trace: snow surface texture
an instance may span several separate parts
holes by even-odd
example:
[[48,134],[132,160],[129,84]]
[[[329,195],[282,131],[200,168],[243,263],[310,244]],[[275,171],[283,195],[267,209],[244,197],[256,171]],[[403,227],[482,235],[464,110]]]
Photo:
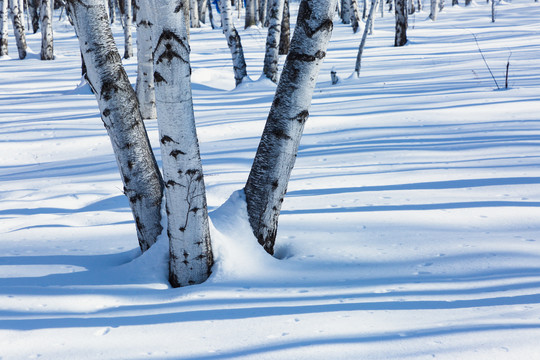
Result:
[[[540,359],[540,66],[540,5],[529,0],[497,4],[497,20],[491,24],[490,7],[482,2],[470,8],[446,6],[436,22],[427,19],[427,11],[409,17],[409,45],[393,48],[393,16],[377,14],[374,35],[368,38],[360,79],[350,79],[361,35],[337,21],[281,216],[275,260],[253,243],[245,217],[245,206],[238,190],[244,185],[275,89],[270,82],[250,82],[235,90],[230,55],[221,30],[191,29],[195,111],[210,205],[216,263],[212,277],[203,285],[171,290],[167,283],[166,238],[140,257],[134,226],[110,146],[92,94],[80,82],[80,57],[75,36],[67,22],[55,22],[55,61],[39,61],[40,34],[29,35],[30,57],[20,62],[10,36],[10,55],[0,61],[0,359],[465,359]],[[266,30],[253,27],[241,32],[251,79],[260,77]],[[504,70],[510,53],[510,89],[497,91],[470,32],[474,32],[500,86],[504,86]],[[157,154],[158,137],[155,120],[146,123]],[[330,83],[330,71],[334,66],[342,80],[337,86]],[[124,62],[134,82],[135,59]],[[114,26],[119,47],[123,46],[122,28]]]

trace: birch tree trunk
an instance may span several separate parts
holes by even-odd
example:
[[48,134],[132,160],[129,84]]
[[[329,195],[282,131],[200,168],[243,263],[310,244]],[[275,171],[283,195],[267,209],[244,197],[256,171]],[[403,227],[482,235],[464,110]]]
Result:
[[351,4],[351,24],[353,29],[353,33],[357,33],[361,26],[360,24],[361,22],[359,13],[358,0],[350,0]]
[[8,0],[0,0],[0,56],[4,56],[8,55]]
[[351,18],[351,0],[341,0],[341,19],[343,24],[350,24]]
[[124,36],[124,59],[128,59],[133,57],[132,32],[131,30],[132,26],[132,7],[131,0],[120,0],[119,4],[121,11],[123,21],[122,26],[123,24]]
[[233,23],[230,0],[220,0],[221,8],[221,15],[223,31],[227,40],[227,43],[232,55],[233,67],[236,84],[237,87],[247,76],[246,64],[240,37]]
[[10,6],[12,19],[13,29],[17,46],[19,57],[19,59],[24,59],[27,54],[27,47],[25,34],[21,11],[18,0],[9,0],[9,4]]
[[162,229],[161,223],[162,181],[139,110],[135,92],[132,88],[116,47],[102,0],[67,0],[66,7],[72,18],[86,66],[88,80],[95,92],[104,125],[109,135],[124,186],[124,193],[128,198],[135,220],[140,248],[144,252],[155,242]]
[[371,0],[371,6],[369,14],[367,18],[364,30],[357,55],[356,63],[355,65],[355,69],[356,77],[358,78],[360,77],[361,63],[362,56],[371,22],[373,19],[375,12],[377,0]]
[[[256,0],[246,0],[245,19],[245,29],[249,28],[247,27],[253,26],[257,24],[257,11]],[[241,1],[243,0],[238,0]]]
[[264,28],[266,26],[265,22],[266,23],[268,7],[268,1],[270,0],[259,0],[258,9],[259,22],[261,23]]
[[430,13],[429,17],[432,21],[436,21],[438,13],[439,7],[439,1],[441,0],[431,0],[430,3]]
[[269,16],[270,16],[269,26],[267,34],[266,47],[263,70],[263,74],[274,83],[277,83],[278,79],[279,53],[279,44],[281,29],[281,22],[283,14],[284,0],[269,0],[271,3]]
[[106,0],[104,1],[108,1],[109,9],[109,14],[110,22],[111,24],[115,23],[116,19],[116,9],[118,2],[117,0]]
[[291,47],[277,88],[273,102],[245,188],[246,199],[249,219],[254,235],[268,253],[273,254],[279,214],[292,169],[294,165],[304,125],[309,115],[309,109],[321,62],[324,58],[333,27],[332,19],[336,8],[336,0],[326,1],[303,0],[299,7],[297,23],[291,43]]
[[198,0],[198,11],[199,21],[203,23],[206,23],[206,16],[207,2],[211,0]]
[[394,46],[404,46],[407,42],[407,35],[406,33],[408,25],[407,2],[407,0],[396,0],[395,9],[396,9],[395,14],[395,23],[396,21],[395,30],[396,28],[395,35],[395,41]]
[[157,17],[153,28],[156,99],[164,177],[166,188],[166,203],[168,219],[168,232],[170,249],[169,280],[173,287],[185,286],[204,282],[209,276],[213,262],[204,182],[194,117],[190,77],[191,71],[189,57],[190,50],[187,35],[188,24],[184,20],[181,5],[171,0],[157,0],[152,3]]
[[457,0],[452,0],[452,6],[454,6],[459,5],[459,1]]
[[[38,8],[40,5],[39,0],[29,0],[28,3],[28,7],[29,15],[31,22],[32,26],[32,30],[34,34],[37,33],[38,29],[39,29],[40,17],[38,13]],[[52,9],[51,12],[52,14]]]
[[52,12],[51,1],[55,0],[41,0],[40,14],[41,30],[42,37],[41,46],[41,60],[54,60],[53,41],[52,18]]
[[136,4],[138,8],[137,17],[137,69],[136,92],[140,110],[143,119],[157,119],[155,99],[153,60],[152,25],[152,20],[150,5],[148,0],[137,0]]
[[438,11],[441,12],[444,8],[445,4],[445,0],[438,0]]
[[289,0],[284,0],[283,17],[282,16],[281,27],[279,47],[279,55],[287,55],[290,47],[290,19]]
[[198,4],[197,0],[190,0],[190,19],[191,27],[194,28],[200,28],[199,17],[199,11]]
[[418,0],[417,3],[417,9],[420,13],[423,10],[422,1],[423,0]]
[[492,21],[494,24],[495,20],[495,0],[491,0],[491,15]]

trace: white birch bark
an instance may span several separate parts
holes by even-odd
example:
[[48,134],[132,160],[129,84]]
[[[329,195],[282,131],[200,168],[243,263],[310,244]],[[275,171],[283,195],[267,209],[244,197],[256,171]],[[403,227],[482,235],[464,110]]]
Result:
[[320,66],[326,54],[326,50],[333,28],[332,20],[336,7],[336,0],[328,1],[319,1],[303,0],[299,6],[297,23],[291,43],[291,47],[280,79],[262,137],[245,188],[246,199],[249,219],[254,235],[267,252],[272,254],[276,237],[279,214],[292,169],[294,165],[304,125],[309,115],[309,109]]
[[55,0],[41,0],[40,14],[41,32],[42,36],[41,47],[41,60],[54,60],[53,40],[52,19],[52,12],[51,1]]
[[[247,27],[253,26],[257,24],[257,11],[256,0],[246,0],[245,17],[245,29],[249,28]],[[241,1],[243,0],[239,0],[237,1]]]
[[8,55],[8,0],[0,0],[0,56]]
[[86,67],[88,80],[95,92],[104,125],[109,135],[124,186],[124,193],[128,198],[135,221],[140,248],[144,252],[155,242],[162,229],[161,223],[162,181],[138,107],[136,96],[124,69],[115,43],[102,0],[68,0],[66,6],[73,20]]
[[223,29],[232,57],[234,74],[236,83],[237,87],[247,76],[246,64],[240,37],[234,25],[232,17],[232,13],[230,0],[220,0],[221,16]]
[[351,0],[341,0],[341,19],[343,24],[350,24],[351,18]]
[[124,59],[128,59],[133,57],[133,53],[132,26],[132,5],[131,0],[120,0],[119,3],[122,9],[122,14],[123,22],[122,22],[124,33]]
[[259,22],[263,25],[261,26],[266,26],[265,23],[266,23],[268,7],[268,1],[270,0],[259,0],[258,6],[258,10]]
[[19,0],[9,0],[9,5],[10,5],[12,21],[15,38],[19,56],[19,59],[24,59],[27,54],[27,48],[26,39],[22,17],[22,11],[19,5]]
[[436,21],[438,13],[439,7],[439,0],[431,0],[430,3],[430,13],[429,17],[432,21]]
[[376,4],[377,0],[371,0],[371,6],[369,14],[367,18],[366,23],[362,37],[357,55],[356,64],[355,63],[355,68],[356,78],[360,77],[361,63],[361,61],[368,33],[368,29],[370,28],[370,24],[374,17],[376,6]]
[[137,69],[136,92],[139,103],[140,111],[143,119],[153,119],[157,118],[155,99],[155,95],[153,69],[154,66],[153,61],[152,21],[150,5],[148,0],[137,0],[138,11],[137,14]]
[[199,21],[203,23],[204,25],[206,22],[206,18],[207,2],[211,0],[198,0],[198,9]]
[[269,16],[270,16],[268,32],[267,31],[266,47],[263,70],[263,74],[274,83],[277,83],[278,79],[279,51],[279,45],[281,29],[281,22],[283,14],[284,0],[269,0],[271,3]]
[[289,0],[284,0],[283,17],[282,15],[281,28],[279,46],[279,55],[284,55],[288,54],[290,46],[290,19]]
[[358,0],[350,0],[351,6],[351,24],[353,29],[353,33],[356,33],[361,27],[361,23],[358,4]]
[[116,9],[118,2],[117,0],[106,0],[104,1],[108,1],[109,15],[110,22],[111,24],[115,23],[116,19]]
[[200,28],[199,15],[199,11],[198,4],[197,0],[190,0],[190,17],[191,27],[194,28]]
[[173,287],[184,286],[201,283],[208,278],[213,263],[204,182],[194,117],[190,77],[191,71],[189,57],[190,50],[187,35],[187,24],[183,16],[182,4],[171,0],[154,0],[153,5],[157,17],[153,27],[155,85],[156,91],[156,100],[165,186],[166,203],[168,218],[168,232],[170,249],[169,280]]
[[404,46],[407,42],[407,35],[406,33],[408,25],[408,21],[407,0],[396,0],[395,9],[395,39],[394,46]]
[[40,17],[38,13],[38,8],[40,5],[39,0],[29,0],[27,4],[28,8],[29,15],[32,26],[32,30],[34,34],[38,31],[39,27]]

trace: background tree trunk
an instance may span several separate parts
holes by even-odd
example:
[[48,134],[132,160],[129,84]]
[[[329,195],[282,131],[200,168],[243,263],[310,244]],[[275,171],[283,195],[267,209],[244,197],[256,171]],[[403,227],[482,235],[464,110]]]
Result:
[[396,0],[395,9],[396,7],[395,16],[396,28],[395,35],[395,41],[394,46],[404,46],[407,42],[407,35],[406,33],[408,25],[407,6],[407,0]]
[[40,17],[42,39],[41,44],[41,60],[54,60],[53,41],[52,18],[52,9],[51,2],[55,0],[41,0]]
[[259,0],[258,7],[258,12],[259,22],[263,25],[261,26],[265,27],[268,25],[266,25],[268,6],[268,1],[270,0]]
[[430,13],[429,17],[432,21],[436,21],[439,9],[439,1],[441,0],[431,0],[430,3]]
[[351,18],[351,0],[341,0],[341,19],[343,24],[350,24]]
[[198,0],[198,1],[199,21],[203,23],[203,24],[206,23],[206,18],[207,2],[212,0]]
[[208,278],[213,262],[204,182],[194,117],[190,77],[191,71],[189,57],[190,50],[187,35],[188,23],[184,21],[182,8],[174,1],[157,0],[153,2],[153,7],[156,11],[156,20],[153,27],[156,100],[165,186],[166,203],[168,219],[168,232],[170,246],[169,279],[173,287],[186,286],[203,282]]
[[270,16],[269,26],[267,34],[266,47],[263,70],[263,74],[274,83],[277,83],[278,79],[279,53],[279,44],[281,29],[281,22],[283,14],[284,0],[269,0],[271,3],[269,16]]
[[[28,11],[32,26],[32,30],[34,34],[37,33],[38,29],[39,29],[40,17],[38,11],[38,9],[40,6],[39,0],[28,0]],[[52,14],[52,9],[51,12]]]
[[154,64],[153,54],[151,9],[148,0],[137,0],[136,4],[138,8],[137,17],[137,69],[136,92],[139,104],[140,111],[143,119],[157,119],[155,99],[155,95],[153,70]]
[[246,0],[245,19],[245,29],[246,29],[251,26],[253,26],[257,24],[257,11],[256,0]]
[[285,55],[288,53],[290,46],[290,19],[289,0],[284,0],[283,17],[282,16],[281,27],[279,47],[279,55]]
[[245,188],[246,199],[249,219],[254,235],[268,253],[273,254],[279,214],[292,169],[294,165],[304,125],[309,115],[308,111],[318,75],[320,65],[326,54],[326,50],[333,28],[332,20],[336,7],[336,0],[328,1],[316,1],[304,0],[300,3],[297,22],[290,49],[275,95],[274,99]]
[[124,33],[124,58],[127,59],[133,57],[132,32],[131,30],[132,26],[132,7],[131,0],[119,0],[119,5],[121,10],[122,18],[122,22]]
[[228,46],[231,52],[236,86],[238,86],[247,76],[246,64],[240,37],[233,23],[230,0],[220,0],[221,8],[221,15],[223,31],[227,40]]
[[72,17],[87,70],[88,80],[95,92],[104,125],[109,135],[124,186],[124,194],[128,197],[136,225],[140,248],[144,252],[155,242],[162,229],[161,223],[162,181],[138,107],[136,96],[123,67],[120,56],[116,47],[102,0],[67,0],[67,8]]
[[18,0],[9,0],[9,4],[10,6],[12,19],[13,29],[17,46],[19,57],[19,59],[24,59],[27,54],[27,47],[25,34],[23,22],[22,17],[22,10],[19,6]]
[[356,61],[355,68],[356,78],[360,77],[361,63],[361,61],[368,33],[368,29],[370,28],[370,24],[373,19],[375,12],[377,0],[372,0],[371,2],[371,6],[370,10],[365,26],[361,41],[360,43]]
[[361,26],[361,22],[359,13],[358,0],[350,0],[351,6],[351,22],[353,33],[357,33]]
[[8,0],[0,0],[0,56],[8,55]]
[[199,11],[198,4],[197,0],[190,0],[190,19],[191,27],[194,28],[200,28],[199,15]]
[[104,1],[108,1],[109,7],[109,14],[110,22],[111,24],[115,23],[116,19],[116,10],[118,3],[118,1],[116,0],[106,0]]

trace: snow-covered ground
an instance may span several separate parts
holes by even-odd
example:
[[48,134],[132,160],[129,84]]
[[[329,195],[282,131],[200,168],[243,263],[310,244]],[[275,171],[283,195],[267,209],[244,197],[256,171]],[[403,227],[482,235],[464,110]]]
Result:
[[[75,36],[66,20],[55,25],[55,61],[39,61],[40,33],[28,36],[31,53],[26,61],[17,60],[14,39],[10,38],[10,57],[0,59],[0,359],[431,359],[540,359],[540,35],[540,4],[529,0],[498,4],[496,23],[491,23],[490,6],[481,1],[471,8],[446,6],[436,22],[427,21],[427,11],[410,16],[409,45],[393,48],[393,17],[377,15],[374,35],[368,38],[360,79],[350,79],[361,35],[337,21],[282,212],[275,259],[267,255],[247,236],[240,190],[245,182],[275,89],[270,83],[254,81],[235,90],[230,57],[222,32],[206,28],[191,30],[194,101],[212,219],[216,264],[210,281],[198,286],[171,290],[166,281],[166,240],[140,257],[133,221],[95,100],[86,87],[80,88],[80,56]],[[261,72],[265,37],[263,28],[240,29],[251,78],[257,80]],[[510,57],[509,89],[497,89],[474,40],[473,33],[500,87],[504,87],[504,70]],[[152,142],[158,147],[156,121],[146,123]],[[330,83],[330,71],[334,66],[342,80],[337,86]],[[136,68],[135,59],[124,62],[133,82]],[[123,47],[120,26],[114,27],[119,47]]]

